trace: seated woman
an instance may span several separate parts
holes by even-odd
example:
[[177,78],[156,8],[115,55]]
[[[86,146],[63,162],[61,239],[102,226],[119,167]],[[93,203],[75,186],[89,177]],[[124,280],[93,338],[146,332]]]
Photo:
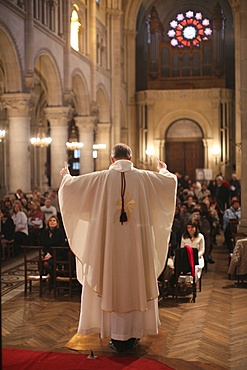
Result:
[[14,239],[14,236],[15,226],[8,209],[2,209],[0,212],[1,225],[0,232],[1,241],[2,251],[2,260],[5,260],[5,251],[8,242]]
[[19,201],[15,201],[13,209],[13,214],[12,218],[15,226],[14,239],[14,244],[15,254],[18,254],[20,251],[20,246],[22,245],[26,245],[28,241],[28,226],[27,217],[25,213],[21,210],[21,207]]
[[44,247],[43,250],[44,255],[43,260],[43,266],[46,273],[47,275],[48,273],[52,275],[53,269],[53,255],[52,257],[53,252],[51,247],[56,246],[65,246],[66,244],[66,240],[65,235],[63,229],[59,227],[59,222],[57,217],[53,215],[48,218],[45,229],[42,231],[41,238],[41,245]]
[[31,207],[28,213],[28,219],[29,237],[30,245],[39,245],[40,243],[40,236],[43,228],[44,218],[44,214],[41,210],[40,208],[40,204],[38,201],[34,201],[33,203],[32,201]]
[[193,248],[197,248],[198,250],[198,255],[199,265],[195,265],[195,275],[198,280],[201,276],[202,270],[204,267],[204,257],[203,257],[205,250],[205,242],[204,237],[199,231],[197,223],[192,221],[188,221],[190,222],[187,222],[186,229],[182,237],[181,242],[181,248],[184,248],[186,244],[187,245],[191,246]]

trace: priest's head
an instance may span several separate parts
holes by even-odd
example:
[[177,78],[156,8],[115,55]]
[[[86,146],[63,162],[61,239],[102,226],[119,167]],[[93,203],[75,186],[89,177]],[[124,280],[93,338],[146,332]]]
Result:
[[132,152],[131,148],[126,145],[127,144],[120,143],[118,144],[117,144],[112,148],[111,155],[111,161],[114,162],[121,159],[127,160],[131,160],[132,158]]

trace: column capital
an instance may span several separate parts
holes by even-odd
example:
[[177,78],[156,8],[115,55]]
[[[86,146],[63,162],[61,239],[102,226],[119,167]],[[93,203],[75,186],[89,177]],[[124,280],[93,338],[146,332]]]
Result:
[[109,8],[106,8],[106,14],[111,16],[115,18],[116,19],[120,20],[123,13],[121,9],[111,8],[107,7]]
[[3,94],[1,97],[1,100],[3,107],[7,109],[8,115],[10,117],[25,117],[30,116],[31,111],[33,107],[33,101],[31,97],[31,94],[27,93],[11,93],[7,94]]
[[101,132],[102,134],[103,132],[108,133],[110,131],[111,125],[112,124],[108,123],[104,122],[106,123],[98,123],[97,126],[96,130]]
[[93,116],[77,116],[73,118],[75,119],[76,125],[77,125],[81,132],[88,132],[93,130],[95,126],[95,117]]
[[124,29],[124,35],[128,37],[133,39],[134,41],[138,33],[136,30]]
[[239,11],[240,7],[240,0],[230,0],[231,6],[233,11],[235,12]]
[[212,108],[217,110],[217,108],[218,110],[220,106],[220,102],[215,100],[212,100],[211,102]]
[[71,108],[69,107],[64,107],[58,106],[60,107],[48,107],[44,109],[46,116],[47,120],[49,120],[52,127],[53,126],[60,126],[64,124],[62,123],[61,125],[61,120],[62,122],[66,121],[67,122],[70,118]]

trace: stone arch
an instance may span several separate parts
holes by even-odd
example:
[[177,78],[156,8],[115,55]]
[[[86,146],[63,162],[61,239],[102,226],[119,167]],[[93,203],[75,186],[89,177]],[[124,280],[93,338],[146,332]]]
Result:
[[62,89],[61,78],[58,67],[52,55],[50,55],[50,52],[46,50],[41,50],[36,58],[34,68],[39,76],[45,92],[46,96],[47,103],[49,107],[56,106],[62,106]]
[[1,74],[4,81],[0,81],[1,85],[0,92],[5,93],[22,92],[21,64],[17,47],[10,34],[7,34],[6,29],[3,29],[0,23],[0,62]]
[[164,149],[164,155],[173,172],[178,172],[189,175],[190,179],[194,181],[195,177],[195,170],[198,168],[208,168],[208,145],[212,136],[212,130],[206,118],[199,113],[191,110],[182,109],[175,112],[171,112],[161,119],[158,126],[159,138],[165,142]]
[[[143,8],[144,11],[152,9],[153,4],[154,6],[156,2],[151,0],[143,2],[143,0],[134,0],[132,1],[126,1],[126,4],[124,12],[124,28],[130,30],[136,30],[136,22],[138,15],[139,11]],[[229,11],[234,12],[235,8],[239,6],[238,2],[236,5],[236,0],[223,0],[223,3],[221,3],[225,10]],[[163,11],[163,17],[174,10],[174,7],[172,2],[169,4],[165,4],[166,12]],[[209,11],[213,10],[212,9],[212,6],[206,3],[202,6]],[[182,4],[181,7],[185,8]],[[186,9],[188,7],[186,4]]]
[[130,30],[136,30],[136,22],[139,10],[142,5],[143,1],[141,0],[137,0],[135,1],[131,1],[127,2],[125,11],[124,12],[124,28]]
[[202,139],[203,137],[203,132],[201,128],[198,123],[190,119],[179,119],[174,122],[172,122],[166,131],[166,140],[168,139],[183,138],[185,139],[190,138],[197,138]]
[[72,89],[74,101],[75,109],[76,113],[80,116],[85,115],[89,115],[90,113],[89,91],[85,78],[79,70],[75,70],[72,75]]
[[179,120],[186,119],[196,122],[198,124],[202,131],[204,139],[211,139],[213,135],[212,129],[206,117],[195,111],[187,109],[178,109],[178,110],[170,112],[162,117],[158,123],[155,129],[155,132],[154,137],[157,138],[161,138],[159,139],[166,137],[166,133],[171,124]]

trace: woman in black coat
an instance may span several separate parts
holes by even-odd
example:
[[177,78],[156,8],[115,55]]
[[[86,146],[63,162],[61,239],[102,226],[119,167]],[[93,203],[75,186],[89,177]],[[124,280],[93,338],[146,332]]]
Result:
[[14,239],[14,236],[15,226],[11,216],[8,210],[7,209],[4,209],[0,210],[0,218],[1,222],[0,235],[0,242],[2,249],[2,260],[6,259],[5,258],[5,250],[8,242]]
[[63,230],[59,226],[59,221],[57,217],[53,215],[49,217],[47,221],[46,226],[41,235],[41,244],[43,247],[43,266],[46,273],[48,273],[52,274],[53,268],[53,251],[51,247],[58,246],[65,246],[66,244],[66,238]]

